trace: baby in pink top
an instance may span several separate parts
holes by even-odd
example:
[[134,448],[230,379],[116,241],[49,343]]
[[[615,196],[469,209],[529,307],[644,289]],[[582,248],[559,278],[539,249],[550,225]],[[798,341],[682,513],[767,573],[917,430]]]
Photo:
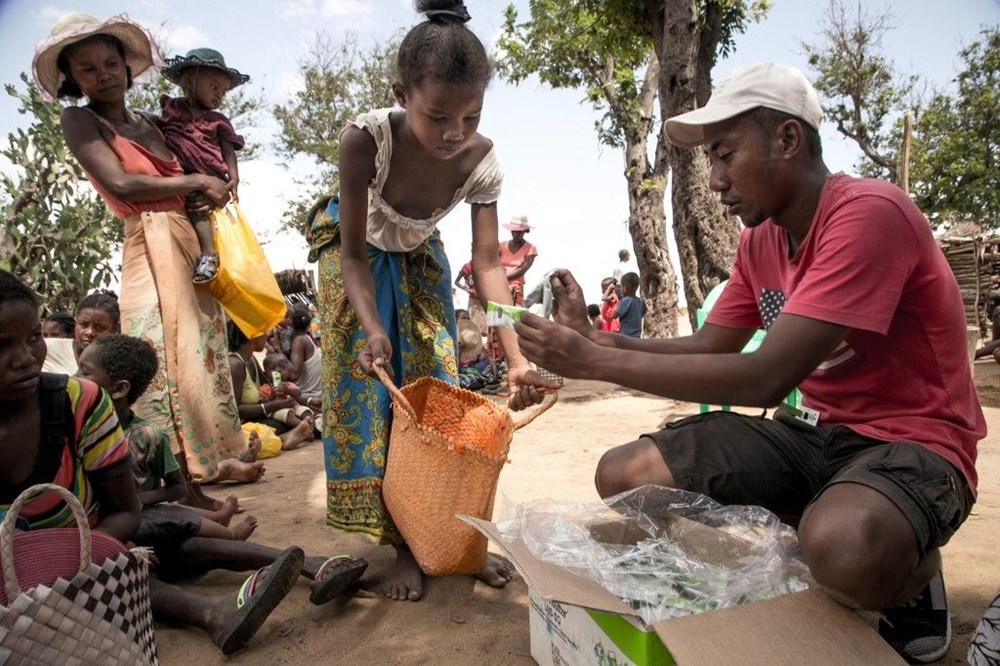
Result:
[[[235,151],[242,149],[245,143],[244,138],[236,133],[229,119],[218,111],[228,91],[247,82],[249,77],[227,66],[221,53],[208,47],[190,50],[186,55],[167,59],[167,65],[162,71],[163,76],[183,90],[185,96],[176,98],[165,95],[160,100],[162,110],[160,126],[168,146],[177,158],[186,173],[201,173],[215,176],[226,181],[233,198],[237,201],[238,167]],[[195,267],[193,282],[198,283],[209,282],[217,276],[219,260],[212,236],[211,226],[206,216],[191,216],[198,239],[201,255]]]

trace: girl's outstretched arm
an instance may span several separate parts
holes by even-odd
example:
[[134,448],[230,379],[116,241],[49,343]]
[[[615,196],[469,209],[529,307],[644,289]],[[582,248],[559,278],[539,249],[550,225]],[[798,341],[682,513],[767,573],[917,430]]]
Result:
[[[478,295],[481,299],[511,305],[512,299],[505,271],[499,259],[497,204],[472,204],[473,258],[473,273]],[[498,328],[497,332],[508,361],[508,383],[510,390],[510,406],[514,409],[521,409],[542,401],[543,395],[535,387],[558,388],[557,384],[543,378],[534,371],[520,350],[514,330]]]
[[343,282],[350,302],[367,337],[367,343],[359,359],[363,371],[373,375],[372,364],[380,358],[387,372],[391,375],[392,371],[388,362],[393,350],[378,315],[367,247],[368,185],[375,176],[375,160],[377,149],[374,138],[366,131],[356,127],[348,127],[341,135],[339,158],[340,192],[340,229]]

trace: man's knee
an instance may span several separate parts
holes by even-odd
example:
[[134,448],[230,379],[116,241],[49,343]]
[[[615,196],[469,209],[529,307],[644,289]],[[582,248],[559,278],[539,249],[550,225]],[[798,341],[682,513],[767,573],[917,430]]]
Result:
[[595,475],[595,486],[600,496],[604,498],[648,484],[673,486],[674,482],[669,470],[652,439],[644,438],[606,451],[598,463]]
[[[878,609],[895,605],[904,591],[911,587],[920,559],[912,527],[893,505],[886,506],[836,502],[836,498],[825,498],[824,502],[809,507],[799,528],[799,543],[811,573],[817,583],[845,604],[866,609]],[[853,484],[838,484],[846,487],[834,486],[838,493],[859,491]],[[874,493],[872,489],[861,490]]]

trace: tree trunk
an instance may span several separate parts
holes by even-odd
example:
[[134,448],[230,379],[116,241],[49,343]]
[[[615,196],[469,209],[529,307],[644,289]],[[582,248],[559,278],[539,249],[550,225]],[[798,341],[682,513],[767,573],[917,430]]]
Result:
[[[709,190],[709,169],[707,159],[700,149],[680,149],[671,145],[667,150],[673,175],[672,184],[673,226],[678,249],[689,319],[694,327],[696,311],[702,304],[707,293],[721,281],[728,278],[739,234],[738,224],[725,216],[716,195]],[[714,64],[717,29],[721,16],[720,12],[709,11],[704,26],[700,25],[697,0],[667,0],[662,16],[663,29],[654,31],[655,45],[660,64],[659,97],[662,115],[666,119],[698,107],[699,91],[703,97]]]
[[[630,174],[628,180],[630,214],[628,222],[640,275],[640,294],[647,307],[643,331],[644,337],[672,337],[678,334],[678,312],[677,280],[668,252],[664,207],[665,179],[662,175],[645,174],[637,177]],[[630,145],[626,152],[631,157],[633,149]],[[637,152],[644,153],[642,145]]]
[[678,303],[676,274],[669,256],[664,205],[664,196],[668,164],[662,149],[658,144],[655,160],[651,164],[647,154],[647,143],[653,117],[653,109],[659,69],[653,54],[645,74],[640,99],[642,110],[638,121],[632,130],[625,133],[625,161],[630,213],[628,223],[640,276],[640,295],[648,308],[644,319],[643,334],[647,337],[675,337],[678,331],[677,310]]

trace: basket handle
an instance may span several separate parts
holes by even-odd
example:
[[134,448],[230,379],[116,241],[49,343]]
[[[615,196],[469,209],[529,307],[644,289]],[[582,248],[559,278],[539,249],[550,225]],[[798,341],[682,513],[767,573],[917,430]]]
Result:
[[[509,410],[515,431],[523,428],[549,409],[558,402],[558,392],[554,389],[539,389],[545,394],[545,399],[540,403],[526,410],[516,412]],[[516,413],[521,418],[515,418]]]
[[377,377],[390,393],[394,401],[408,413],[413,423],[418,423],[418,418],[416,412],[410,404],[405,396],[394,383],[382,366],[382,364],[376,361],[372,366]]
[[78,529],[80,549],[80,571],[91,565],[91,537],[89,524],[83,508],[78,499],[67,489],[52,483],[35,484],[22,492],[11,505],[0,527],[0,557],[3,567],[3,583],[9,604],[22,593],[15,572],[13,545],[16,522],[22,508],[39,494],[46,492],[54,492],[63,500],[72,511]]

